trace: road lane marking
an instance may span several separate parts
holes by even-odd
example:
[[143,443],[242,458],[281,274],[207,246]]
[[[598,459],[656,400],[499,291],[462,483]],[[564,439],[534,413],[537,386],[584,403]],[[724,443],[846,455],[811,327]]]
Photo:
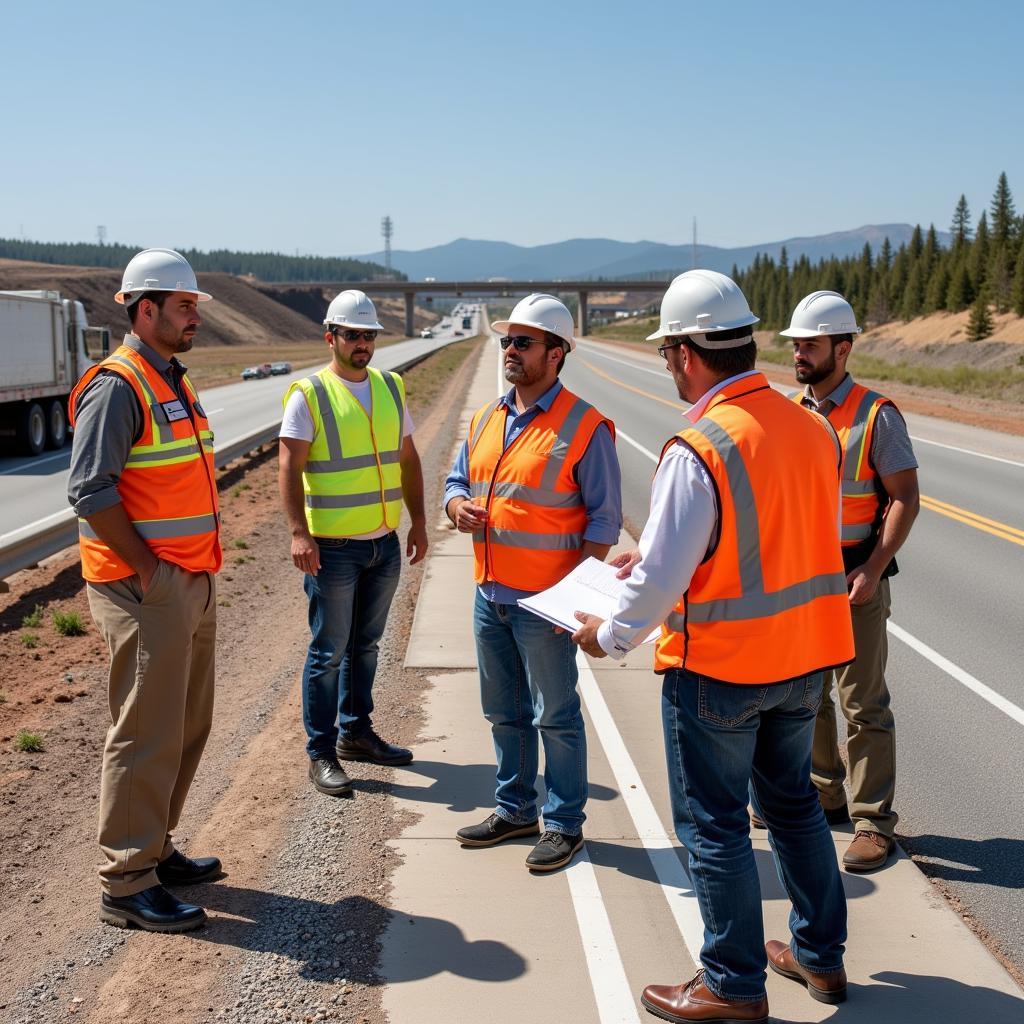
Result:
[[631,992],[619,951],[588,852],[585,845],[565,872],[570,892],[601,1024],[640,1024],[635,1000]]
[[928,496],[922,495],[920,499],[922,507],[964,524],[1020,546],[1024,546],[1024,531],[1017,528],[999,522]]
[[34,467],[66,456],[70,457],[70,453],[63,450],[42,458],[37,457],[20,464],[0,471],[0,475],[6,475],[32,469]]
[[636,370],[658,376],[659,378],[664,379],[668,373],[667,368],[654,369],[637,365],[636,363],[614,357],[607,354],[598,347],[588,343],[586,347],[591,354],[597,355],[606,360],[624,365]]
[[703,941],[704,928],[692,884],[671,840],[665,830],[601,692],[591,667],[582,651],[578,651],[579,688],[597,735],[613,772],[621,796],[658,880],[659,887],[695,966],[700,966],[699,954]]
[[659,457],[630,436],[616,427],[616,438],[625,441],[646,457],[655,463],[659,463]]
[[1021,468],[1024,468],[1024,462],[1017,461],[957,446],[939,442],[914,435],[910,435],[913,441],[931,445],[980,458],[998,462]]
[[613,383],[618,387],[631,391],[645,397],[661,403],[672,408],[681,414],[683,409],[678,401],[672,401],[653,394],[640,388],[624,383],[592,365],[586,359],[581,359],[582,364],[599,376]]
[[1024,725],[1024,709],[1020,708],[915,637],[891,621],[887,625],[887,631],[946,673],[1019,724]]

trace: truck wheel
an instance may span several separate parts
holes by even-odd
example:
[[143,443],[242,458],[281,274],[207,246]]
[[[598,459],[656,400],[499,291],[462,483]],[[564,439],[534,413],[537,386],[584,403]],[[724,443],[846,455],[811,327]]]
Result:
[[51,401],[47,410],[47,437],[46,446],[51,449],[56,450],[62,449],[66,443],[68,434],[66,413],[62,399],[58,398]]
[[46,420],[42,406],[36,402],[27,402],[19,414],[16,432],[18,447],[23,453],[33,456],[38,455],[44,448],[47,436],[47,429]]

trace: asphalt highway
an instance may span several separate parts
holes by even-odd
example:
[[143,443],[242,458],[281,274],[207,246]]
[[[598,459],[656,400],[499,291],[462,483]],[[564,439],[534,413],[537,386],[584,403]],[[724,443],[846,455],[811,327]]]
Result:
[[[965,910],[997,941],[1002,953],[1024,972],[1024,745],[1024,685],[1020,665],[1024,652],[1024,441],[920,416],[907,416],[921,470],[922,512],[899,559],[901,572],[892,582],[889,676],[898,736],[898,829],[908,849],[927,859],[927,872],[944,881]],[[624,514],[635,532],[646,522],[650,482],[662,445],[679,427],[682,404],[661,359],[610,345],[583,341],[563,369],[563,381],[615,421],[623,476]]]
[[[42,522],[68,509],[66,490],[71,453],[70,443],[65,449],[35,457],[0,457],[0,536],[25,526]],[[222,445],[244,436],[280,417],[282,412],[282,398],[291,383],[309,374],[311,366],[288,375],[245,381],[201,391],[200,396],[207,411],[215,434],[215,445]],[[446,328],[434,328],[434,337],[412,339],[380,348],[374,355],[373,365],[384,369],[393,368],[460,339],[455,333],[456,327],[450,322]],[[479,313],[474,313],[473,327],[463,333],[469,337],[476,333]]]

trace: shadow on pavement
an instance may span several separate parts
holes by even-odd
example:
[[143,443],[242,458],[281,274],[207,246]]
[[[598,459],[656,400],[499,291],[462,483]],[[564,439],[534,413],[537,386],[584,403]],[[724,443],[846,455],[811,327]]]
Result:
[[970,882],[1015,889],[1024,888],[1024,840],[1000,837],[976,840],[957,837],[926,834],[914,836],[901,837],[901,842],[908,851],[912,852],[919,866],[929,876],[949,881]]
[[[386,783],[373,780],[353,778],[353,789],[365,792],[385,792],[396,798],[446,804],[449,810],[456,812],[479,810],[491,811],[494,807],[495,770],[494,764],[453,764],[431,761],[418,760],[400,770],[420,774],[424,779],[425,785],[410,785],[397,782]],[[589,798],[597,800],[611,800],[618,796],[617,790],[591,783],[589,789]],[[545,797],[542,779],[538,779],[538,807],[543,805]],[[352,776],[358,775],[358,765],[352,765],[347,769]]]
[[[635,845],[618,844],[612,841],[587,839],[587,848],[592,862],[597,866],[609,867],[631,877],[658,885],[658,878],[648,851]],[[754,856],[758,871],[763,900],[789,900],[778,879],[771,856],[767,851],[754,849]],[[860,898],[873,892],[876,887],[872,879],[840,871],[847,899]],[[679,847],[651,850],[654,857],[674,858],[685,869],[687,865],[685,851]]]
[[[212,918],[205,928],[192,933],[196,940],[251,951],[278,954],[299,964],[301,977],[323,983],[334,983],[346,978],[374,986],[411,981],[446,972],[471,979],[496,982],[510,980],[526,972],[525,958],[506,944],[496,940],[467,941],[460,929],[447,920],[391,910],[362,896],[347,897],[331,903],[221,884],[196,887],[194,898],[211,912],[227,916]],[[398,942],[401,955],[389,957],[387,976],[377,971],[379,945],[390,924],[393,943]]]
[[840,1006],[833,1020],[856,1019],[870,1020],[874,1024],[910,1024],[914,1022],[972,1024],[1018,1024],[1024,1017],[1024,999],[982,986],[975,986],[952,979],[924,974],[918,975],[892,971],[882,971],[871,976],[874,985],[849,984],[849,1002]]

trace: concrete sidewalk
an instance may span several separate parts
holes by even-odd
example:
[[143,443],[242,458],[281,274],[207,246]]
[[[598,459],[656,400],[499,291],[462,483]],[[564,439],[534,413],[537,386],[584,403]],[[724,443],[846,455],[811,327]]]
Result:
[[[481,819],[493,809],[493,753],[488,726],[481,716],[472,632],[472,557],[469,538],[454,532],[431,550],[407,653],[407,666],[436,670],[425,698],[426,727],[413,765],[396,771],[395,794],[417,818],[392,844],[403,860],[395,874],[391,923],[385,935],[381,970],[386,983],[384,1005],[394,1024],[485,1019],[494,1024],[556,1015],[587,1024],[652,1020],[638,1002],[646,983],[678,983],[692,976],[702,928],[678,845],[672,836],[660,722],[660,681],[651,671],[651,648],[640,649],[620,664],[602,659],[580,671],[588,733],[591,791],[586,828],[587,852],[563,872],[534,877],[523,867],[530,839],[481,850],[462,849],[453,837],[456,829]],[[849,1002],[837,1008],[813,1002],[800,986],[769,973],[768,990],[773,1018],[815,1022],[841,1016],[876,1022],[1018,1022],[1024,1019],[1024,994],[905,855],[882,871],[868,876],[843,875],[850,911],[848,952]],[[753,843],[761,876],[766,937],[786,938],[789,905],[774,872],[764,833],[754,833]],[[486,352],[466,401],[461,437],[472,412],[497,394],[497,348]],[[853,836],[848,830],[833,830],[838,857]]]

